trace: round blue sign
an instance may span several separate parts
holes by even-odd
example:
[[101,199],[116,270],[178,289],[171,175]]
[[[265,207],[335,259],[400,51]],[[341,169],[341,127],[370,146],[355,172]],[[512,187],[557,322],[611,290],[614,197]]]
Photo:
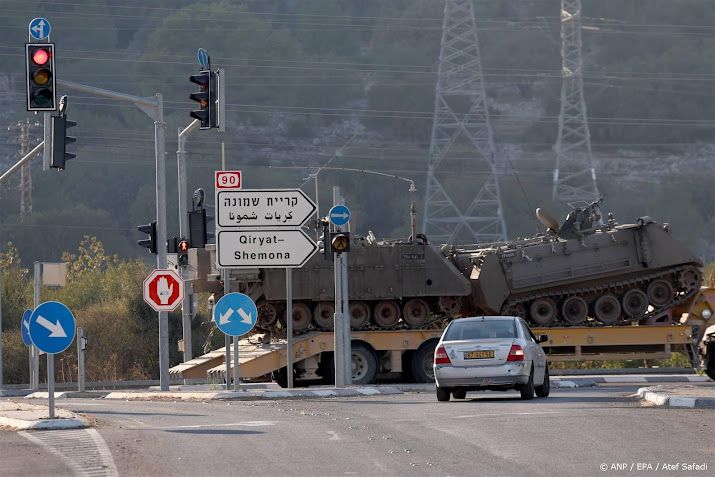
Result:
[[345,205],[339,204],[332,207],[329,212],[329,219],[334,225],[338,226],[342,226],[348,223],[350,219],[350,211]]
[[29,24],[29,32],[32,37],[36,40],[43,40],[49,37],[51,30],[51,26],[48,20],[41,17],[37,17],[32,20]]
[[75,319],[69,308],[60,302],[49,301],[39,305],[33,312],[29,320],[29,333],[33,344],[42,351],[49,354],[54,354],[59,353],[68,348],[74,339],[76,327]]
[[30,318],[32,314],[32,309],[27,309],[23,314],[21,322],[21,334],[24,345],[28,346],[32,346],[32,341],[29,333],[30,325]]
[[258,314],[256,305],[250,297],[241,293],[234,292],[223,296],[215,305],[213,312],[213,319],[219,329],[228,336],[243,336],[252,330],[256,323]]
[[201,48],[199,48],[197,54],[197,59],[199,63],[203,69],[207,69],[209,66],[209,57],[205,49]]

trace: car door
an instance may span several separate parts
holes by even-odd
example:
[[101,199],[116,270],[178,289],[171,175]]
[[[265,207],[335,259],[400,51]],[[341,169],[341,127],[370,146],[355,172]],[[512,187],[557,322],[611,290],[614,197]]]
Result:
[[543,381],[546,364],[546,357],[541,347],[538,343],[536,337],[525,322],[520,319],[520,324],[524,334],[524,338],[527,344],[528,354],[532,359],[534,367],[534,379],[535,385],[540,385]]

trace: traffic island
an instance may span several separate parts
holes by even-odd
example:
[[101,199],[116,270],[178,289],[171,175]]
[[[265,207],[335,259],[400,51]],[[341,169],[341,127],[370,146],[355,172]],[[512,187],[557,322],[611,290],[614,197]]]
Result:
[[664,385],[660,386],[640,388],[637,393],[640,398],[647,402],[657,406],[679,408],[715,408],[715,386],[709,386],[675,385],[669,386]]
[[3,428],[16,431],[27,430],[75,429],[89,427],[89,421],[79,415],[63,409],[57,409],[55,418],[50,420],[48,407],[44,406],[10,401],[0,401],[0,428]]

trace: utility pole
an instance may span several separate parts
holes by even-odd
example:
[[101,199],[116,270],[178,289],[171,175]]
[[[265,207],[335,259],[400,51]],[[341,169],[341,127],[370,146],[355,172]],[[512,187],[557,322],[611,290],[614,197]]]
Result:
[[[499,165],[495,150],[482,71],[474,9],[472,0],[445,0],[443,26],[431,140],[428,163],[425,206],[422,230],[436,243],[453,242],[458,239],[479,242],[492,242],[506,239],[506,230],[498,178]],[[451,172],[444,163],[452,146],[458,144],[465,145],[476,161],[485,163],[490,173],[465,212],[461,212],[441,182],[440,172]]]
[[[20,220],[24,223],[25,219],[32,211],[32,179],[29,164],[24,164],[21,169],[21,174],[19,190],[20,194]],[[19,141],[21,146],[21,156],[24,157],[27,153],[29,149],[29,130],[30,126],[29,121],[19,123],[20,131]]]
[[599,197],[595,168],[592,161],[590,136],[583,90],[581,22],[581,0],[561,0],[561,40],[562,74],[561,104],[558,126],[558,134],[555,146],[556,163],[553,175],[553,200],[567,204],[571,202],[592,202]]

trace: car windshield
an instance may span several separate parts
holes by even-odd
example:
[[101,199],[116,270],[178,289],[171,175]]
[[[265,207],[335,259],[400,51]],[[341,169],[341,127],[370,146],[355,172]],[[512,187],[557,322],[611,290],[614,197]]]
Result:
[[456,321],[451,324],[444,338],[445,341],[503,338],[517,338],[516,324],[516,320],[481,320],[473,321]]

